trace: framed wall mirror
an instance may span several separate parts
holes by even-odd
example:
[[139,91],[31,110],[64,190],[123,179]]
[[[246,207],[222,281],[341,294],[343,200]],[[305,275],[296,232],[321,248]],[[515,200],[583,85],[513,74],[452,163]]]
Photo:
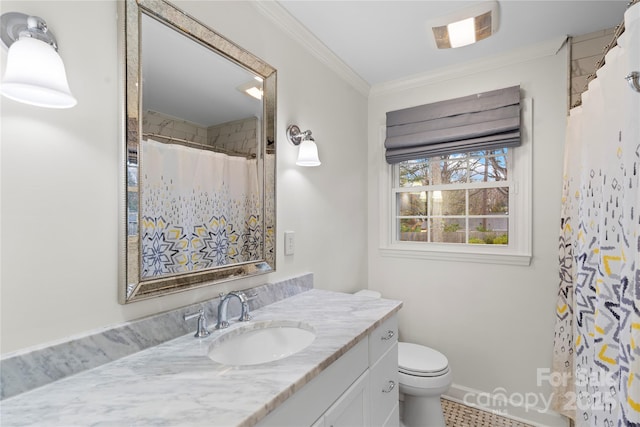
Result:
[[274,68],[164,0],[126,0],[121,5],[120,16],[124,16],[125,88],[125,116],[122,153],[122,187],[119,302],[123,304],[254,275],[275,271],[275,186],[276,72]]

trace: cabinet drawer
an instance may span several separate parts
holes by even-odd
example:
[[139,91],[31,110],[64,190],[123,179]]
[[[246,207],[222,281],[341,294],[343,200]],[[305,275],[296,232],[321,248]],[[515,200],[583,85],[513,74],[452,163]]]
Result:
[[[398,355],[398,347],[396,342],[370,369],[371,407],[372,413],[371,420],[378,421],[380,426],[386,419],[389,424],[388,418],[398,404],[399,394]],[[389,425],[393,425],[392,421]]]
[[385,321],[372,332],[369,337],[369,362],[371,366],[386,352],[397,342],[398,333],[397,318],[395,315]]

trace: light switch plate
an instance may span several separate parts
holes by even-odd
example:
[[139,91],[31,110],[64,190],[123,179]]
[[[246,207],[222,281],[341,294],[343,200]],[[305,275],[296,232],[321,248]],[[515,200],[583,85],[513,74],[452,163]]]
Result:
[[293,255],[295,251],[295,233],[292,231],[287,231],[284,233],[285,239],[285,243],[284,247],[285,255]]

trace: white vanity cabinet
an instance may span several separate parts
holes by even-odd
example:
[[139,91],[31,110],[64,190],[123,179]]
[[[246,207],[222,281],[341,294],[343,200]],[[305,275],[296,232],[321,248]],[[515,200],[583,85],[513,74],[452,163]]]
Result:
[[395,315],[385,321],[372,332],[266,417],[258,423],[259,427],[309,426],[314,427],[399,427],[398,390],[397,319]]

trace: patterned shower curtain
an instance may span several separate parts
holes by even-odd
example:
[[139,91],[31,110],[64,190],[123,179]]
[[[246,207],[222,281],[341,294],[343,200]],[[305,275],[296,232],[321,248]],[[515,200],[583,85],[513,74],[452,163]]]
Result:
[[605,63],[582,97],[582,106],[571,110],[567,127],[559,251],[560,277],[554,345],[553,409],[575,420],[577,426],[640,426],[640,125],[640,94],[630,89],[624,77],[633,70],[640,70],[640,2],[625,12],[625,29],[616,46],[605,56]]
[[256,160],[182,146],[147,140],[141,143],[140,201],[141,277],[149,279],[177,273],[197,271],[219,266],[262,259],[260,240],[262,236],[260,212],[261,208],[257,164]]

